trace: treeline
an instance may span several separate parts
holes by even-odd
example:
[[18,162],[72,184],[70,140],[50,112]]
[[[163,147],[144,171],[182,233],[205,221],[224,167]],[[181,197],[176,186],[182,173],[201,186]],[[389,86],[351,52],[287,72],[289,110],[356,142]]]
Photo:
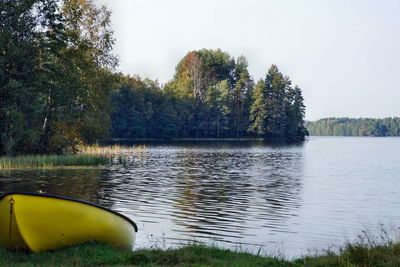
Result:
[[0,154],[27,153],[61,153],[67,148],[72,148],[83,142],[91,142],[106,135],[109,130],[111,107],[110,99],[113,85],[115,80],[112,73],[118,61],[111,52],[114,41],[110,25],[110,13],[105,7],[97,8],[91,0],[0,0],[0,150]]
[[176,72],[171,81],[163,85],[151,80],[127,76],[114,72],[119,60],[111,51],[115,41],[110,26],[110,11],[105,8],[96,6],[92,0],[0,0],[0,154],[33,153],[62,153],[80,144],[97,142],[107,137],[124,138],[145,138],[214,137],[218,138],[251,136],[287,138],[301,140],[307,133],[304,123],[305,108],[300,88],[292,85],[290,79],[282,74],[275,64],[271,66],[264,79],[255,83],[249,73],[247,59],[242,56],[235,59],[225,52],[206,49],[189,52],[177,65]]
[[255,136],[285,138],[302,140],[307,133],[304,124],[304,116],[305,108],[300,88],[296,86],[292,87],[290,79],[282,74],[276,65],[272,65],[268,71],[265,80],[261,80],[255,85],[248,71],[248,64],[246,59],[243,55],[235,59],[227,53],[220,50],[203,49],[189,52],[177,65],[175,74],[173,79],[162,87],[152,81],[138,77],[120,77],[120,88],[114,92],[113,97],[115,111],[112,116],[112,136],[119,138],[217,138]]
[[331,118],[321,119],[317,121],[311,122],[307,122],[306,126],[310,134],[316,136],[385,136],[400,136],[400,117],[396,117],[392,118],[377,119],[367,118]]

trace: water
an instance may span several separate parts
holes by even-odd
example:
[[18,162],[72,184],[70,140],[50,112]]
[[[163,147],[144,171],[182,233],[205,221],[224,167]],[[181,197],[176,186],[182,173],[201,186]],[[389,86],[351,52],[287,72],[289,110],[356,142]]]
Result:
[[136,222],[139,228],[136,247],[157,247],[166,248],[180,244],[199,242],[231,248],[276,255],[282,253],[287,257],[298,256],[316,250],[320,251],[353,239],[364,230],[375,232],[382,226],[391,238],[396,238],[400,224],[400,198],[398,192],[400,185],[400,138],[313,137],[301,144],[271,144],[260,142],[241,142],[148,144],[145,152],[133,151],[128,160],[122,164],[116,163],[106,168],[26,171],[0,171],[0,193],[11,191],[41,192],[78,198],[97,203],[123,213]]

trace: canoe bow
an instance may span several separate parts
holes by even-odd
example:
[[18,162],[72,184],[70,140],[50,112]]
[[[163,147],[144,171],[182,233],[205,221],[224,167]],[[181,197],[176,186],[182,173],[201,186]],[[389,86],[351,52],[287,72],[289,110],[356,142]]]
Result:
[[124,249],[132,249],[138,229],[136,224],[129,218],[119,213],[99,205],[81,200],[53,195],[16,192],[10,192],[0,196],[0,244],[9,249],[18,249],[29,250],[36,252],[64,247],[94,240],[107,243],[116,247]]

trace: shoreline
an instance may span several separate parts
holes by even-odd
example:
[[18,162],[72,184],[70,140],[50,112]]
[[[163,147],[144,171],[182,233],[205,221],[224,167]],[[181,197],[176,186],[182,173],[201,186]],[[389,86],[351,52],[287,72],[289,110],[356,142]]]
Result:
[[307,138],[303,139],[292,139],[284,137],[270,137],[266,138],[256,137],[242,137],[240,138],[173,138],[169,139],[161,138],[114,138],[106,139],[102,141],[102,145],[126,143],[150,142],[195,142],[193,143],[202,142],[267,142],[265,143],[272,142],[285,142],[289,143],[302,142],[308,139]]
[[212,141],[264,141],[264,139],[262,138],[173,138],[169,139],[161,138],[113,138],[105,140],[105,143],[110,142],[193,142]]

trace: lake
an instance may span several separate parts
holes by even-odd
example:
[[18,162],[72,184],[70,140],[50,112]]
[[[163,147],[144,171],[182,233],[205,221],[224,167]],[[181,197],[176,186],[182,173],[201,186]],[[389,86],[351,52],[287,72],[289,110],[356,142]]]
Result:
[[155,247],[166,248],[182,244],[197,242],[258,253],[280,255],[291,257],[335,247],[355,238],[364,231],[368,231],[372,237],[383,233],[394,239],[398,238],[400,223],[400,138],[340,137],[310,137],[306,142],[294,144],[255,142],[184,142],[147,144],[144,151],[135,150],[123,163],[117,162],[103,168],[35,170],[27,171],[0,171],[0,192],[13,191],[39,192],[83,199],[103,205],[126,215],[136,222],[139,228],[136,247]]

